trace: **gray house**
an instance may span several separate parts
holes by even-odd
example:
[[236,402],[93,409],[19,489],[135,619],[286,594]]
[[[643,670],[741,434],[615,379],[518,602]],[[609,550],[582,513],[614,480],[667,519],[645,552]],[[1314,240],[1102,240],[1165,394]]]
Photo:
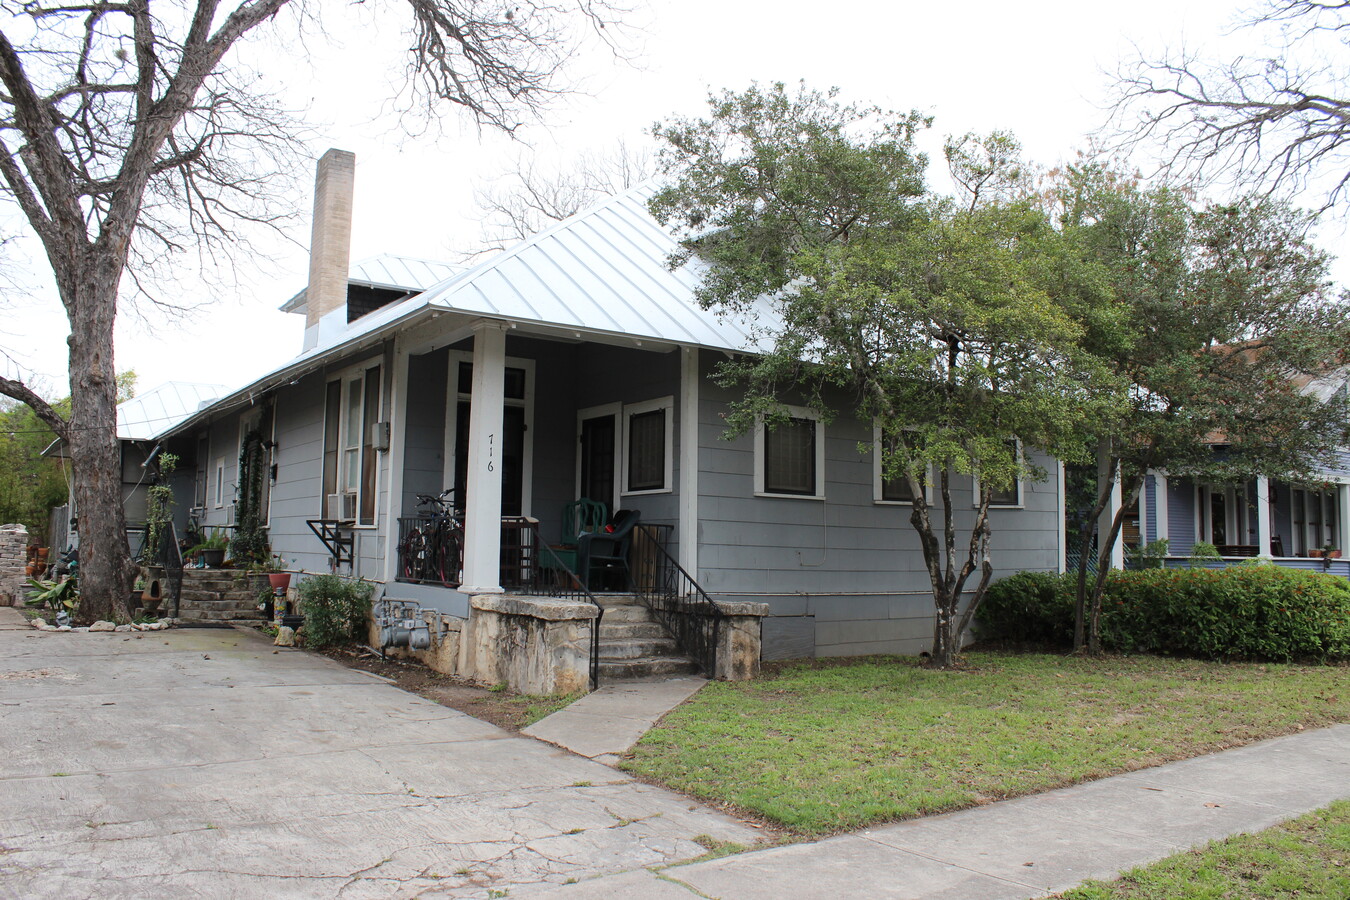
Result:
[[[563,507],[581,497],[633,511],[706,594],[718,601],[759,601],[769,606],[762,633],[765,658],[921,651],[932,641],[932,601],[904,490],[880,476],[872,423],[841,417],[824,424],[808,408],[793,409],[790,426],[727,439],[723,418],[735,396],[711,380],[720,359],[755,350],[753,323],[705,312],[692,300],[697,271],[666,268],[675,241],[648,215],[642,190],[610,199],[466,270],[390,256],[351,266],[347,257],[353,158],[331,150],[320,163],[309,286],[283,307],[307,318],[305,346],[297,358],[196,413],[161,436],[195,461],[193,504],[203,524],[229,526],[241,443],[250,431],[262,434],[267,470],[264,505],[272,546],[295,570],[326,571],[341,557],[340,569],[377,581],[386,597],[414,601],[451,619],[469,617],[474,597],[502,592],[504,521],[526,521],[551,546],[564,538]],[[1050,478],[1008,491],[991,512],[998,576],[1025,569],[1058,570],[1063,566],[1063,476],[1057,460],[1040,459]],[[453,487],[465,513],[462,571],[410,578],[399,528],[418,514],[417,496]],[[952,501],[973,516],[972,484],[959,481]]]

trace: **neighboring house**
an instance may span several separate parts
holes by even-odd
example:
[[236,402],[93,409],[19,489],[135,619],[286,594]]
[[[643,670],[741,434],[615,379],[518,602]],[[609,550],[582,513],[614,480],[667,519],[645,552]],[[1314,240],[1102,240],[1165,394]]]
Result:
[[[1260,476],[1236,485],[1202,483],[1189,478],[1170,478],[1156,471],[1148,476],[1138,504],[1127,519],[1139,543],[1168,539],[1169,564],[1183,564],[1198,542],[1213,544],[1228,563],[1252,557],[1268,557],[1281,566],[1333,572],[1350,578],[1350,561],[1339,557],[1346,548],[1346,523],[1350,521],[1350,454],[1342,453],[1343,463],[1322,473],[1322,481],[1301,486]],[[1325,562],[1322,557],[1328,545],[1336,558]]]
[[[157,470],[151,465],[163,445],[156,439],[230,390],[224,385],[183,382],[168,382],[125,401],[117,405],[117,430],[121,448],[121,476],[123,503],[133,555],[138,554],[145,524],[147,489],[153,482]],[[78,511],[75,504],[73,489],[67,504],[52,511],[50,543],[59,550],[78,545]],[[175,477],[177,495],[185,496],[184,480],[195,461],[190,456],[181,459]],[[45,455],[66,459],[63,443],[58,440],[45,450]],[[177,515],[180,532],[185,525],[188,509],[180,503]]]
[[[199,515],[204,525],[229,525],[241,436],[255,427],[266,435],[268,525],[272,547],[297,569],[327,571],[331,559],[310,524],[318,520],[349,520],[354,561],[341,569],[382,583],[384,594],[464,618],[472,593],[500,591],[501,516],[534,516],[545,543],[560,540],[564,505],[582,496],[641,513],[642,522],[665,526],[669,549],[713,599],[765,601],[771,608],[763,629],[765,658],[921,651],[930,645],[934,618],[929,583],[903,491],[880,478],[877,454],[858,451],[875,440],[873,425],[842,415],[826,424],[801,407],[789,427],[727,439],[723,419],[736,395],[711,378],[720,359],[756,348],[749,324],[701,309],[692,297],[697,272],[666,267],[676,242],[648,215],[641,189],[610,199],[464,271],[392,256],[349,267],[346,256],[351,156],[330,151],[321,162],[309,287],[282,308],[307,315],[304,350],[297,358],[160,433],[167,446],[196,461]],[[1024,569],[1056,570],[1063,566],[1062,472],[1056,460],[1038,459],[1050,477],[1008,491],[991,511],[998,576]],[[400,583],[398,520],[417,514],[416,495],[454,486],[467,507],[463,581],[456,586]],[[971,479],[955,479],[958,527],[969,529],[974,507]]]

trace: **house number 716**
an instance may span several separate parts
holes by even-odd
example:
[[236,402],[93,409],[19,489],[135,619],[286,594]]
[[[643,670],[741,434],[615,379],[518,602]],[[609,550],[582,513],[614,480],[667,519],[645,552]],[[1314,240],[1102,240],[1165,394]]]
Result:
[[495,434],[489,434],[489,450],[487,466],[487,471],[490,472],[494,471],[494,463],[493,459],[494,453],[494,448]]

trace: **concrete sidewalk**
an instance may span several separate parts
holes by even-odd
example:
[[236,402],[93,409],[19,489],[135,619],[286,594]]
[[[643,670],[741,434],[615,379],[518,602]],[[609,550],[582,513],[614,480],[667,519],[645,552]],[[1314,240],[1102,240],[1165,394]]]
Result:
[[1065,890],[1091,878],[1110,878],[1126,870],[1235,833],[1257,831],[1350,795],[1350,725],[1338,725],[1221,753],[965,811],[869,829],[816,842],[785,846],[650,872],[631,872],[555,889],[513,891],[512,897],[613,898],[688,898],[695,895],[736,900],[831,897],[904,898],[908,900],[1023,900]]
[[522,733],[611,766],[638,741],[661,717],[696,693],[707,681],[701,677],[682,676],[673,678],[607,684],[527,728]]

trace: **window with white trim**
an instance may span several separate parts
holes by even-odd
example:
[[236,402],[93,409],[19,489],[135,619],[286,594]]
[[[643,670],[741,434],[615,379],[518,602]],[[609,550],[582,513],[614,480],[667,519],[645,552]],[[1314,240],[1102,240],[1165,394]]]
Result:
[[223,457],[218,457],[215,462],[215,479],[214,506],[217,508],[222,508],[224,504],[224,482],[225,462]]
[[[991,491],[990,508],[1002,507],[1009,508],[1019,508],[1023,506],[1023,489],[1022,478],[1014,479],[1012,484],[1002,489]],[[1005,442],[1014,455],[1020,469],[1022,459],[1022,446],[1019,439],[1011,439]],[[972,505],[978,507],[980,498],[981,487],[978,474],[973,478],[972,493]]]
[[755,432],[755,492],[762,495],[824,499],[824,430],[817,414],[803,407],[786,407],[788,419],[775,422],[759,422]]
[[378,456],[372,445],[372,428],[380,419],[380,365],[357,367],[328,382],[326,390],[323,465],[323,516],[327,518],[351,521],[364,526],[375,525],[376,477]]
[[[884,436],[881,425],[878,421],[874,426],[873,449],[874,502],[890,504],[913,505],[914,497],[908,478],[902,475],[887,477],[884,471],[884,453],[885,447],[883,443],[890,436]],[[925,499],[931,501],[932,467],[925,470],[921,483]]]
[[623,494],[668,492],[672,489],[673,447],[673,396],[669,396],[623,407]]

